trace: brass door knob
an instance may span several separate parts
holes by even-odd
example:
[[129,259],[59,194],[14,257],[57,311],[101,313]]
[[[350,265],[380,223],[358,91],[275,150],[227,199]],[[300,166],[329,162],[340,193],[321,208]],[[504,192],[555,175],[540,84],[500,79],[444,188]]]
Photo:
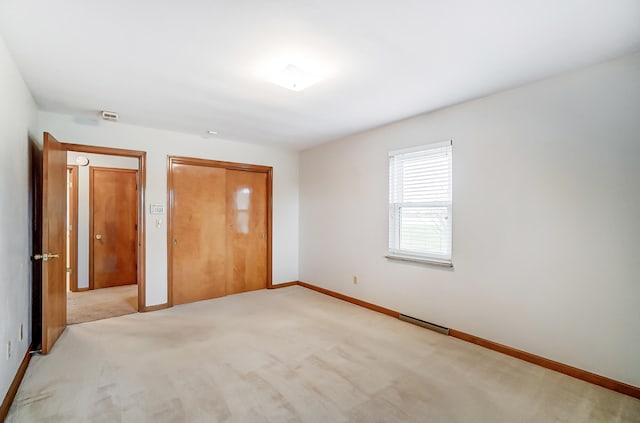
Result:
[[95,237],[97,240],[101,240],[102,238],[101,234],[96,234]]
[[57,253],[45,253],[41,254],[35,254],[33,257],[34,260],[38,260],[47,261],[50,259],[59,258],[59,254]]

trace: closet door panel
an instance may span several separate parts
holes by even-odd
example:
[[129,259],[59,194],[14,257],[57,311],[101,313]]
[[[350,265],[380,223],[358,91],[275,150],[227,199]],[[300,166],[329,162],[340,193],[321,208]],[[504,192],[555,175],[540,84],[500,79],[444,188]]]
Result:
[[236,293],[266,288],[267,280],[267,173],[233,170],[226,170],[226,215],[227,225],[226,248],[227,264],[226,269],[227,281],[226,286],[228,294]]
[[226,257],[227,253],[226,242],[226,169],[215,167],[181,164],[172,164],[173,206],[172,213],[172,268],[173,304],[181,304],[208,299],[226,295]]

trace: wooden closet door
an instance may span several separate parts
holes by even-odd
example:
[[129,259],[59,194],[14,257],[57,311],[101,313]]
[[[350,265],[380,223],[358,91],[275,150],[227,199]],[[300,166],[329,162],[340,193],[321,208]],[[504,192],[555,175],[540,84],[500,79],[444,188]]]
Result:
[[227,223],[226,240],[226,293],[230,294],[266,288],[267,280],[267,173],[233,170],[226,170],[226,219]]
[[225,243],[226,225],[226,196],[225,169],[215,167],[180,164],[173,163],[171,169],[173,202],[172,207],[172,261],[171,265],[173,304],[181,304],[208,299],[226,295],[226,256],[227,252]]

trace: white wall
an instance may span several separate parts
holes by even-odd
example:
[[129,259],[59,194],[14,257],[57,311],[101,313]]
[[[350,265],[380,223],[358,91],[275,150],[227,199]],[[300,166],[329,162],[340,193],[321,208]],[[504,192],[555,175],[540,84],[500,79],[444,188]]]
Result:
[[138,159],[136,158],[95,154],[79,153],[71,151],[67,153],[67,163],[70,165],[77,165],[76,158],[83,155],[89,159],[89,164],[86,166],[78,166],[78,227],[75,229],[78,234],[78,288],[88,288],[89,284],[89,205],[89,178],[90,168],[95,166],[102,167],[129,169],[138,169]]
[[[5,45],[4,41],[0,36],[0,400],[4,398],[30,342],[31,295],[30,267],[29,198],[29,136],[30,128],[35,128],[36,106],[20,74]],[[6,351],[8,341],[12,344],[12,356],[7,360]],[[19,342],[19,328],[22,323],[24,338]]]
[[[640,55],[634,55],[414,118],[326,144],[300,154],[300,280],[571,365],[640,387]],[[453,139],[454,229],[453,270],[384,259],[387,246],[388,150]],[[358,285],[352,283],[353,275],[358,275]]]
[[167,155],[174,155],[273,166],[273,284],[298,280],[298,152],[289,151],[230,141],[218,138],[204,138],[192,135],[98,120],[76,119],[71,116],[40,111],[37,116],[40,132],[47,131],[63,142],[147,151],[147,176],[145,206],[146,220],[146,306],[165,303],[167,299],[167,283],[166,222],[159,228],[155,227],[155,215],[149,215],[149,204],[167,204],[166,176],[167,170]]

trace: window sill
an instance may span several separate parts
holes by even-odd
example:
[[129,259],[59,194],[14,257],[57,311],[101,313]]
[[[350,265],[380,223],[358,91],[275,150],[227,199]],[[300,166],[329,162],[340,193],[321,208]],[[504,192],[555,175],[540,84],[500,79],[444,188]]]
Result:
[[449,262],[445,262],[439,261],[433,259],[419,258],[415,257],[398,255],[389,254],[384,256],[385,258],[395,260],[405,261],[418,263],[437,266],[449,268],[453,268],[453,264]]

